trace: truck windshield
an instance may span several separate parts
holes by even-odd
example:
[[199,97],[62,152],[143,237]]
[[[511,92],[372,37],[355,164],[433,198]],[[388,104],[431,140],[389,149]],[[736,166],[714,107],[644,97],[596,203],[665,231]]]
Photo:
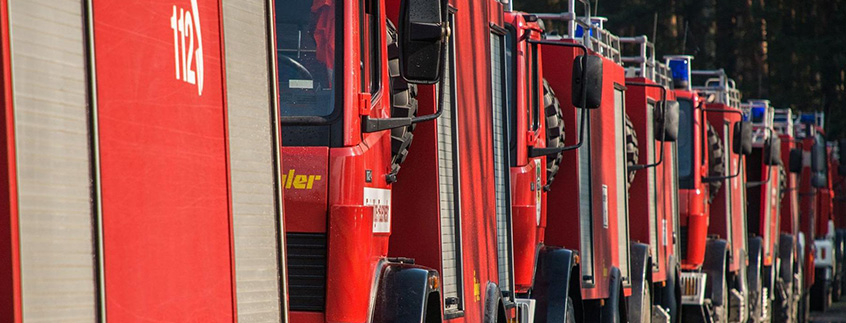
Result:
[[335,67],[341,65],[339,59],[341,45],[337,46],[343,39],[336,39],[336,22],[341,3],[336,5],[336,0],[276,0],[276,22],[280,109],[282,117],[295,116],[328,116],[334,111],[336,98],[335,91],[338,86],[335,79]]
[[692,188],[693,161],[694,161],[693,154],[694,153],[693,146],[693,105],[691,100],[679,98],[679,130],[677,143],[678,145],[678,162],[679,180],[681,188]]

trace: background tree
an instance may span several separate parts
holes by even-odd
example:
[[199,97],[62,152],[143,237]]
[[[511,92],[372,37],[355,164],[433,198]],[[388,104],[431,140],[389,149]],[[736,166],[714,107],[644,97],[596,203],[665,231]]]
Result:
[[[723,68],[729,76],[735,79],[744,99],[764,98],[770,100],[776,108],[794,108],[794,113],[805,111],[826,111],[826,128],[829,139],[846,137],[846,0],[628,0],[602,1],[592,0],[591,4],[598,15],[608,17],[607,29],[620,36],[647,35],[655,44],[658,57],[669,54],[687,54],[696,56],[692,65],[697,69],[710,69]],[[528,12],[561,12],[566,8],[567,0],[513,0],[515,9]],[[561,28],[552,24],[553,29]]]

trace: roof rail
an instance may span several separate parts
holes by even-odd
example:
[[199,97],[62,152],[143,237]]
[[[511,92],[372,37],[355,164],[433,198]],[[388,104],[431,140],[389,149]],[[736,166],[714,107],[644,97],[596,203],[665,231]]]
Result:
[[[611,33],[603,28],[604,23],[607,19],[603,17],[590,17],[590,0],[568,0],[568,11],[559,13],[531,13],[539,19],[549,20],[562,21],[567,23],[567,35],[561,37],[564,39],[571,39],[580,42],[593,51],[619,64],[622,64],[620,53],[620,42],[619,37]],[[584,5],[585,11],[584,16],[580,17],[576,14],[575,9],[576,1],[580,2]]]
[[744,119],[752,122],[753,136],[753,144],[760,145],[764,143],[767,138],[769,138],[771,131],[775,131],[774,126],[774,110],[770,105],[770,100],[748,100],[747,103],[742,103],[740,106],[744,114]]
[[774,109],[774,116],[773,123],[774,129],[777,133],[791,136],[795,136],[794,129],[793,117],[791,109]]
[[620,44],[636,44],[640,45],[639,51],[637,56],[621,56],[622,63],[630,63],[634,66],[625,66],[626,72],[626,77],[644,77],[658,84],[672,88],[672,77],[669,69],[666,64],[656,60],[655,48],[653,43],[648,41],[647,35],[632,37],[619,37]]
[[727,105],[731,107],[740,107],[740,93],[736,87],[735,81],[727,77],[726,72],[722,69],[718,69],[716,70],[692,70],[690,75],[697,76],[712,76],[706,81],[704,86],[693,86],[692,89],[700,93],[703,97],[708,98],[713,96],[713,101]]

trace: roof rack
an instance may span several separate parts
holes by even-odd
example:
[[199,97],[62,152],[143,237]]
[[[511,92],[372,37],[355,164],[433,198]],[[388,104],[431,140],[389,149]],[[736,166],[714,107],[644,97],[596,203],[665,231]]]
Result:
[[770,105],[770,100],[748,100],[747,103],[743,103],[739,106],[743,112],[745,120],[751,121],[753,131],[752,136],[753,140],[753,144],[762,145],[774,130],[774,110]]
[[[568,11],[560,13],[531,13],[539,19],[562,21],[567,23],[567,34],[561,37],[564,39],[571,39],[580,42],[593,51],[621,65],[620,45],[620,41],[619,37],[604,29],[604,22],[608,19],[603,17],[590,17],[590,3],[588,0],[568,0]],[[576,1],[580,2],[584,5],[585,13],[582,17],[577,16],[575,9],[575,5]]]
[[789,109],[774,109],[774,113],[773,126],[775,131],[780,134],[792,136],[795,136],[792,111]]
[[[700,95],[706,98],[711,102],[721,103],[733,107],[740,107],[740,93],[736,87],[735,81],[727,77],[726,72],[722,69],[718,69],[716,70],[692,70],[690,75],[699,76],[711,76],[712,78],[707,79],[704,86],[693,86],[692,89],[700,93]],[[713,95],[713,99],[709,98]]]
[[[797,138],[805,138],[809,134],[809,130],[813,130],[810,134],[816,133],[816,128],[823,129],[824,131],[824,126],[825,116],[824,112],[802,112],[794,117],[795,131]],[[810,128],[812,129],[807,129],[809,124],[815,126]]]
[[626,77],[644,77],[658,84],[672,88],[672,77],[669,69],[666,64],[656,60],[655,48],[653,43],[648,41],[647,35],[632,37],[619,37],[620,44],[639,44],[640,48],[637,56],[621,56],[622,63],[630,63],[635,65],[625,67],[626,73]]

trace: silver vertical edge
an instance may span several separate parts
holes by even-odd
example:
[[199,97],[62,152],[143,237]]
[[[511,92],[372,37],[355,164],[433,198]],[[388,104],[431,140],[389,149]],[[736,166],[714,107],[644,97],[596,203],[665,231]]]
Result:
[[278,74],[275,23],[275,0],[266,0],[267,19],[269,56],[271,71],[270,77],[272,84],[270,88],[270,101],[272,109],[272,122],[271,129],[273,132],[273,147],[275,160],[274,179],[276,191],[277,227],[277,234],[278,248],[277,253],[279,268],[279,273],[281,285],[279,287],[282,322],[288,323],[288,313],[289,309],[287,293],[288,289],[287,270],[287,256],[285,239],[284,208],[283,190],[281,177],[282,167],[281,149],[282,145],[280,126],[280,114],[278,86]]
[[85,20],[85,38],[87,54],[89,107],[91,146],[92,180],[94,190],[92,196],[94,210],[93,210],[96,229],[95,243],[97,267],[96,272],[97,278],[98,316],[99,322],[107,322],[104,259],[102,198],[101,176],[100,172],[98,108],[97,93],[96,61],[93,16],[93,0],[86,0],[83,13]]

